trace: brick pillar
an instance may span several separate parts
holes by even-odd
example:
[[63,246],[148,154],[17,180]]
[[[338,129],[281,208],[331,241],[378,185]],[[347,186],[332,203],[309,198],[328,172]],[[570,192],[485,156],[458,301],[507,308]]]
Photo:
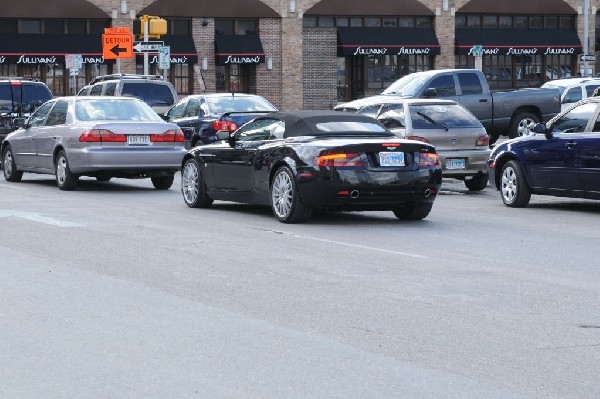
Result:
[[[215,92],[216,88],[215,52],[214,45],[214,36],[215,34],[214,19],[210,18],[194,18],[192,21],[192,34],[198,56],[198,64],[199,68],[194,68],[194,93],[198,94],[205,92]],[[198,70],[200,70],[205,86],[204,92],[199,82]],[[201,69],[204,57],[206,57],[208,69],[204,70]]]
[[282,18],[282,41],[281,45],[282,51],[281,67],[284,74],[282,78],[281,93],[282,91],[282,103],[281,108],[285,111],[303,109],[303,75],[302,30],[302,18],[298,18],[295,12],[287,17]]

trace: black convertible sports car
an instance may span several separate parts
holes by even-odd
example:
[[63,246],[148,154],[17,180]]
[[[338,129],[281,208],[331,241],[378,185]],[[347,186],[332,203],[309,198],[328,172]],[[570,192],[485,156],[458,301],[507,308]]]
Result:
[[182,192],[185,203],[190,207],[208,207],[216,200],[271,205],[277,220],[286,223],[302,222],[309,218],[314,210],[362,211],[375,210],[392,210],[398,219],[419,220],[428,216],[441,184],[442,170],[438,156],[433,146],[422,142],[400,139],[371,117],[332,111],[300,111],[288,113],[276,112],[263,115],[247,123],[233,133],[222,131],[217,133],[218,142],[193,148],[184,157],[182,165]]

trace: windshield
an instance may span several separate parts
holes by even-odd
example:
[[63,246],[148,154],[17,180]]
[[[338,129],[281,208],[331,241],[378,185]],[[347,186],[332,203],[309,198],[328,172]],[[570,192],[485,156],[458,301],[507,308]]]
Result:
[[143,82],[138,83],[130,82],[125,82],[123,86],[121,95],[126,96],[132,96],[141,99],[151,106],[169,105],[173,105],[175,101],[173,94],[168,85],[164,84],[149,83]]
[[387,95],[395,95],[414,96],[422,85],[422,83],[428,79],[428,76],[421,74],[416,73],[414,74],[410,74],[403,77],[395,82],[382,92],[382,94]]
[[83,99],[76,102],[75,109],[76,119],[83,121],[104,121],[108,120],[135,121],[159,122],[163,120],[149,106],[142,102],[136,100],[116,99]]
[[211,115],[220,115],[229,112],[243,112],[266,111],[278,111],[269,102],[261,97],[234,96],[228,97],[207,97],[206,102],[207,100]]
[[562,95],[566,88],[566,86],[558,85],[550,83],[546,83],[539,87],[542,87],[540,88],[558,89]]

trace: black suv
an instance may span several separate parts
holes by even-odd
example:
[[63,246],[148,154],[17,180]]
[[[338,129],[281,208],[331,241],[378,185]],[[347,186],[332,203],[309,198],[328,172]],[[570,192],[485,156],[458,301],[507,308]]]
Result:
[[159,75],[112,74],[95,77],[78,95],[129,96],[136,97],[144,101],[154,109],[160,116],[164,116],[171,106],[177,102],[177,94],[172,84]]
[[39,106],[53,97],[51,92],[45,84],[33,78],[13,77],[0,77],[0,142],[3,141],[7,134],[16,129],[13,122],[15,118],[22,117],[28,117]]

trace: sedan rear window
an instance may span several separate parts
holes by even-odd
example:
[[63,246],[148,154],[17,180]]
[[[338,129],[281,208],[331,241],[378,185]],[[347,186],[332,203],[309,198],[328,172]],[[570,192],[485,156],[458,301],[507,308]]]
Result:
[[387,131],[382,125],[375,123],[371,123],[359,121],[332,121],[330,122],[326,122],[316,123],[316,127],[318,131],[322,132],[331,133],[382,133]]
[[78,120],[85,121],[127,120],[134,121],[145,121],[156,122],[162,120],[152,109],[145,104],[136,100],[112,99],[87,99],[78,101],[75,106],[75,113]]
[[210,98],[209,96],[206,100],[209,106],[210,112],[213,115],[220,115],[229,112],[244,112],[267,111],[276,111],[276,109],[267,101],[259,97],[238,97],[232,96],[230,97],[216,97]]
[[410,112],[413,129],[438,129],[442,126],[447,126],[448,128],[459,127],[466,127],[481,128],[482,126],[475,116],[470,113],[460,105],[456,104],[426,104],[422,105],[410,105]]

